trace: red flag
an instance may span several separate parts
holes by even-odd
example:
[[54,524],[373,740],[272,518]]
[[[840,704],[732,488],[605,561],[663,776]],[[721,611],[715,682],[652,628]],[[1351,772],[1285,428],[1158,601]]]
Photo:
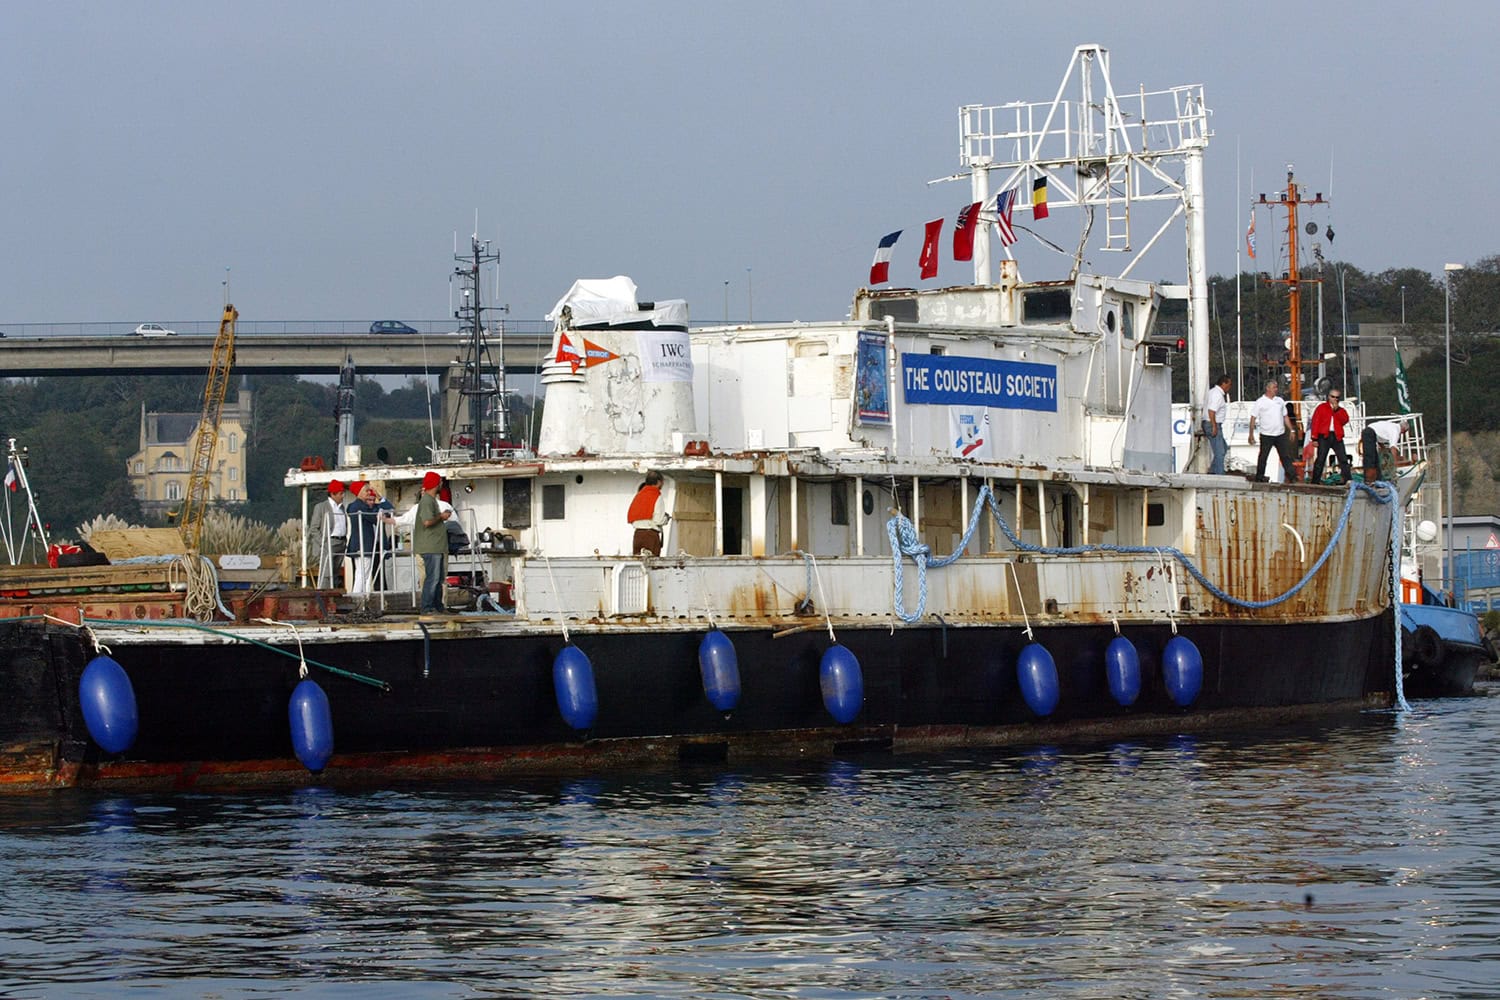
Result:
[[935,277],[938,273],[938,244],[941,230],[944,220],[940,218],[926,223],[924,243],[919,259],[920,271],[920,278],[925,279]]
[[956,261],[972,261],[975,232],[980,204],[976,202],[965,207],[959,214],[956,220],[953,237],[953,254]]
[[554,359],[554,363],[567,363],[571,365],[572,370],[575,375],[579,367],[584,365],[585,361],[583,354],[571,341],[565,332],[560,332],[558,349]]

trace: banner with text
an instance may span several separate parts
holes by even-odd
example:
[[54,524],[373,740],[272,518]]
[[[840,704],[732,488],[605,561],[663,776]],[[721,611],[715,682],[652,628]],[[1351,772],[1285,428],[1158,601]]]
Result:
[[638,340],[643,382],[691,382],[693,378],[693,367],[689,334],[684,331],[642,332],[638,334]]
[[1057,412],[1057,367],[1052,365],[939,355],[902,353],[901,357],[903,397],[907,404],[931,404],[955,406],[984,406]]

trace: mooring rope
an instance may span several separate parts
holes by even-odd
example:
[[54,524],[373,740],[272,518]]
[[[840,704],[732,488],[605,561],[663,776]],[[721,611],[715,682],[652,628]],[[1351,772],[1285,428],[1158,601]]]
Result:
[[[1361,490],[1382,505],[1392,505],[1391,550],[1392,611],[1394,627],[1396,709],[1409,712],[1404,693],[1401,659],[1402,637],[1399,609],[1400,579],[1400,508],[1398,490],[1386,481],[1373,483],[1351,482],[1334,532],[1320,554],[1299,581],[1282,594],[1261,601],[1237,598],[1207,579],[1190,557],[1176,547],[1118,545],[1106,543],[1062,547],[1039,545],[1022,541],[1004,518],[989,484],[982,486],[965,532],[952,553],[942,557],[931,557],[930,547],[918,540],[914,524],[898,511],[886,522],[894,569],[893,611],[906,624],[914,624],[924,616],[927,597],[926,569],[947,566],[963,556],[973,537],[985,507],[989,507],[1004,536],[1020,551],[1045,555],[1079,555],[1094,552],[1107,552],[1131,555],[1172,555],[1207,592],[1225,603],[1248,609],[1264,609],[1284,602],[1299,593],[1322,568],[1344,536],[1355,498]],[[904,604],[903,556],[911,557],[918,570],[918,602],[914,612],[906,612]]]

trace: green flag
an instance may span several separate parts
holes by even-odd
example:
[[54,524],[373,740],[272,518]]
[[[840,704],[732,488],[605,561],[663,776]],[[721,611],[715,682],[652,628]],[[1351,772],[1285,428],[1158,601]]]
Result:
[[1399,413],[1404,415],[1412,413],[1410,390],[1406,373],[1399,350],[1399,346],[1395,347],[1395,388]]

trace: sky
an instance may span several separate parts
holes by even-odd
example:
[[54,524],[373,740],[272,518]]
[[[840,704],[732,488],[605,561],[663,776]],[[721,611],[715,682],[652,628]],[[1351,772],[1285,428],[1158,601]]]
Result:
[[[958,107],[1051,100],[1077,44],[1107,46],[1117,91],[1203,84],[1214,132],[1205,160],[1209,272],[1234,273],[1253,194],[1283,188],[1287,164],[1333,203],[1310,217],[1337,232],[1329,255],[1369,271],[1471,262],[1500,252],[1492,203],[1500,134],[1494,123],[1500,2],[1461,0],[1424,9],[1404,2],[1036,4],[990,2],[577,2],[63,2],[6,4],[0,26],[1,134],[0,330],[23,323],[216,321],[228,286],[243,320],[435,320],[450,315],[453,245],[477,229],[502,255],[484,296],[509,306],[511,320],[539,320],[577,277],[633,276],[642,299],[687,298],[694,321],[842,319],[884,233],[905,229],[892,263],[893,284],[946,285],[972,276],[946,254],[938,280],[915,280],[922,222],[957,214],[968,185],[926,183],[958,171]],[[1025,279],[1060,277],[1066,262],[1026,237],[1013,249]],[[1144,277],[1182,281],[1180,253]],[[1276,221],[1268,212],[1257,219],[1262,260]],[[1076,241],[1076,211],[1047,220]]]

